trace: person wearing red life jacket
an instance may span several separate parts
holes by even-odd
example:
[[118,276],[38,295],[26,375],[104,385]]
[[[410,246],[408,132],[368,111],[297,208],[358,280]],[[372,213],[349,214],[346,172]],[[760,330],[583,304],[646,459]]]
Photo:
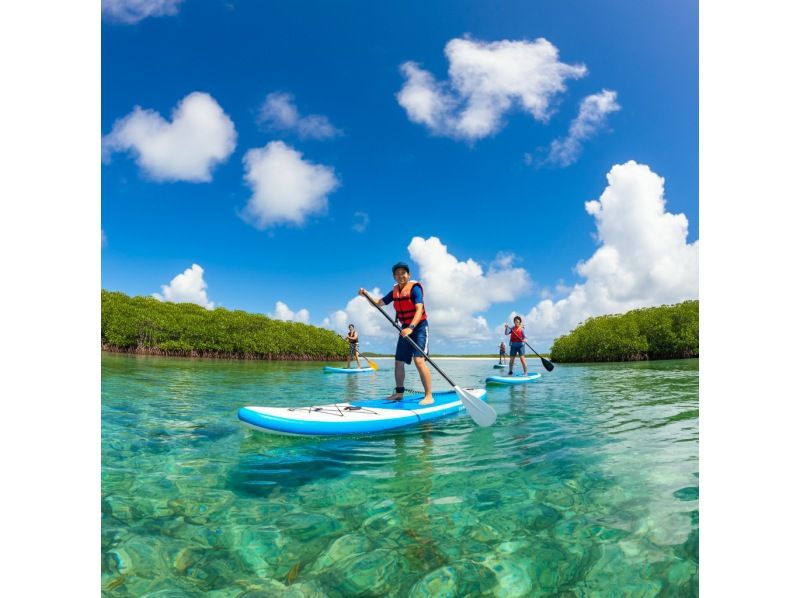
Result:
[[[387,398],[391,400],[402,400],[404,393],[405,365],[414,361],[420,376],[424,390],[424,397],[418,404],[427,405],[434,403],[431,388],[431,375],[424,356],[402,337],[408,336],[426,353],[428,353],[428,323],[423,300],[423,288],[418,281],[411,280],[409,265],[400,261],[392,267],[392,273],[396,283],[391,291],[378,301],[371,297],[379,307],[393,302],[396,313],[396,319],[401,323],[402,329],[397,343],[395,355],[395,392]],[[368,296],[365,289],[361,288],[358,294]]]
[[513,318],[514,325],[512,329],[505,324],[505,334],[510,336],[510,358],[508,376],[513,375],[513,369],[515,357],[518,354],[522,365],[524,375],[528,376],[528,370],[525,355],[525,347],[524,343],[526,337],[522,323],[522,318],[518,315]]

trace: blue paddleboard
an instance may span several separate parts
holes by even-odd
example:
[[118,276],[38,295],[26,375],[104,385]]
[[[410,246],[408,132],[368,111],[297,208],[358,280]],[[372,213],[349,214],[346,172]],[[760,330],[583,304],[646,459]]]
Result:
[[[377,399],[293,408],[250,406],[239,408],[238,418],[247,426],[260,431],[276,434],[291,435],[326,436],[376,433],[412,425],[456,414],[466,409],[455,391],[433,392],[434,404],[422,406],[418,402],[423,399],[423,394],[407,394],[402,401],[389,401],[385,399]],[[465,389],[480,400],[485,400],[486,389]]]
[[486,384],[501,384],[512,385],[523,384],[535,381],[541,377],[541,373],[536,373],[527,376],[519,375],[509,376],[505,375],[505,376],[497,375],[486,377]]
[[361,368],[341,368],[337,367],[325,366],[323,369],[324,372],[329,373],[343,373],[348,374],[369,372],[373,371],[371,367]]

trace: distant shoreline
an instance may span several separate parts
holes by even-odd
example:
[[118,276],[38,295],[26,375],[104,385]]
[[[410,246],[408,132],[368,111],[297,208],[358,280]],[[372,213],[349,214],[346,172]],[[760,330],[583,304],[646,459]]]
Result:
[[[253,355],[204,351],[167,351],[149,348],[129,349],[103,345],[100,352],[115,354],[143,355],[157,357],[189,358],[200,359],[229,359],[247,361],[307,361],[342,362],[347,360],[343,358],[334,358],[309,355]],[[499,361],[498,356],[484,355],[430,355],[432,359],[447,360],[463,359]],[[372,360],[393,360],[395,355],[369,355],[368,358]],[[361,354],[359,358],[364,359],[365,355]],[[505,364],[509,361],[507,356]]]

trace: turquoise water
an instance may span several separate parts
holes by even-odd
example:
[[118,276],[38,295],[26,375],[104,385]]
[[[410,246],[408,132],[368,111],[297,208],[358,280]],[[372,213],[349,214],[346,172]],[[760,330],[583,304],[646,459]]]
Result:
[[[352,375],[322,374],[322,363],[280,363],[177,359],[103,354],[102,365],[102,588],[108,596],[599,596],[692,596],[698,594],[698,360],[627,364],[559,365],[549,374],[533,359],[543,378],[527,386],[488,388],[488,399],[499,415],[495,426],[479,429],[466,414],[375,437],[323,439],[272,436],[240,426],[235,413],[243,405],[295,406],[387,395],[394,385],[390,360],[378,360],[379,373]],[[440,360],[438,365],[461,386],[479,385],[493,370],[491,360]],[[417,372],[409,373],[406,386],[419,388]],[[434,371],[434,389],[448,388]]]

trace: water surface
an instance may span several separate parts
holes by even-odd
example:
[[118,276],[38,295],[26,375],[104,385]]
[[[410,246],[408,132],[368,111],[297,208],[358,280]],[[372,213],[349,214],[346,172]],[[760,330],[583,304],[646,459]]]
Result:
[[[322,374],[322,363],[198,360],[104,354],[102,360],[102,580],[104,595],[115,596],[640,596],[692,596],[698,593],[698,360],[621,364],[559,365],[549,374],[535,358],[529,362],[544,376],[530,385],[488,388],[488,399],[499,415],[494,427],[478,428],[467,414],[377,436],[324,439],[273,436],[246,429],[236,419],[236,410],[243,405],[297,406],[388,395],[394,386],[391,360],[378,360],[379,373],[351,375]],[[461,386],[481,385],[485,377],[497,373],[491,360],[438,360],[443,370]],[[418,376],[410,372],[405,386],[420,388]],[[433,371],[435,390],[449,386]]]

